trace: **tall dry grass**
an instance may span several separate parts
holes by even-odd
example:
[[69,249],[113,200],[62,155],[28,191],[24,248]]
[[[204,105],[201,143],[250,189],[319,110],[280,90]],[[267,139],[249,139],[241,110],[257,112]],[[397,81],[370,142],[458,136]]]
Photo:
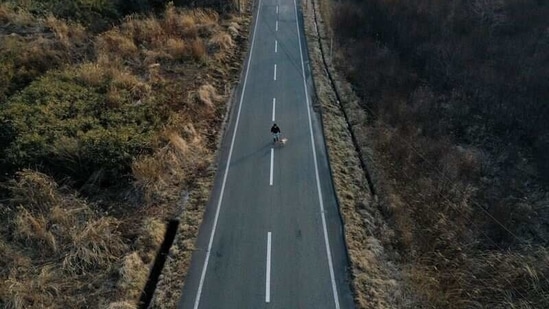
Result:
[[[64,292],[71,289],[71,285],[90,292],[96,289],[87,283],[96,279],[98,273],[108,273],[110,269],[116,266],[123,253],[128,249],[118,230],[118,222],[115,218],[101,217],[88,203],[72,193],[65,192],[49,176],[29,170],[18,173],[18,179],[9,183],[10,198],[7,205],[7,217],[4,223],[8,226],[2,230],[2,239],[14,239],[8,243],[1,243],[8,248],[3,252],[12,263],[9,268],[3,268],[0,272],[4,288],[0,295],[9,308],[33,308],[37,306],[63,306],[73,307],[83,305],[82,300],[61,297]],[[98,296],[110,293],[104,282],[98,286],[99,290]]]
[[2,2],[4,3],[0,3],[0,21],[3,26],[27,27],[35,25],[37,19],[29,11],[24,8],[14,6],[12,3]]
[[194,181],[194,177],[210,163],[211,158],[211,154],[206,144],[204,137],[197,131],[192,123],[188,123],[184,125],[182,132],[177,132],[172,129],[167,129],[160,137],[169,141],[165,146],[159,149],[151,156],[145,156],[136,160],[132,167],[133,174],[136,180],[135,184],[142,192],[146,201],[150,203],[163,198],[162,194],[173,193],[171,188],[176,188],[182,185],[188,185]]
[[52,15],[49,15],[45,20],[45,26],[51,29],[55,33],[56,37],[65,47],[65,48],[69,48],[84,44],[89,38],[89,36],[85,29],[82,25],[77,23],[64,21],[59,19]]
[[[160,245],[166,228],[163,221],[177,214],[182,190],[199,190],[207,185],[201,182],[212,162],[215,137],[223,111],[224,93],[218,95],[218,86],[236,76],[216,73],[219,80],[213,80],[212,67],[203,65],[208,60],[225,67],[236,49],[234,38],[241,34],[239,19],[232,19],[230,25],[213,10],[182,10],[170,5],[163,14],[144,16],[133,15],[122,20],[120,24],[94,37],[78,25],[49,16],[42,21],[49,36],[30,42],[32,48],[27,48],[19,38],[10,41],[27,65],[20,68],[33,69],[33,63],[78,63],[62,70],[79,85],[94,89],[103,96],[109,108],[123,109],[145,104],[156,104],[159,113],[171,112],[170,120],[157,134],[158,138],[150,152],[133,159],[132,171],[133,183],[114,192],[102,187],[97,195],[84,198],[78,194],[70,179],[59,180],[31,170],[22,171],[9,185],[6,211],[0,210],[3,224],[0,231],[0,302],[8,308],[76,308],[96,305],[102,308],[134,308],[148,275],[149,268]],[[187,243],[192,245],[201,216],[193,214],[185,223]],[[14,21],[13,13],[0,4],[0,19]],[[67,139],[60,139],[56,142],[59,152]],[[65,148],[77,147],[72,140]]]
[[[134,66],[142,63],[149,65],[163,61],[184,61],[191,60],[206,61],[209,56],[207,43],[213,35],[219,36],[219,16],[215,11],[198,9],[193,11],[177,9],[172,5],[168,5],[162,17],[150,16],[143,19],[133,15],[126,18],[122,24],[100,35],[95,46],[97,57],[103,59],[104,62],[125,63]],[[222,52],[227,53],[227,48],[231,47],[230,40],[225,37],[224,39],[216,38],[212,42],[216,47],[216,51],[226,49]]]

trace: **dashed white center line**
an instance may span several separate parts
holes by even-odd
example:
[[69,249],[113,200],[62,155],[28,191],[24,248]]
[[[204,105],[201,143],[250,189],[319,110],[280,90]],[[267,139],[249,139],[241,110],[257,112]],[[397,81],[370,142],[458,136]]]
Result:
[[277,4],[276,10],[276,14],[280,13],[279,12],[279,7]]
[[270,291],[271,263],[271,238],[272,240],[271,232],[268,232],[267,243],[267,255],[266,276],[266,284],[265,299],[266,303],[270,303]]
[[275,30],[278,31],[278,21],[277,19],[275,26]]
[[275,119],[275,112],[276,102],[276,98],[273,98],[273,102],[272,115],[272,120],[274,123]]
[[277,51],[278,47],[277,49],[278,45],[277,40],[275,40],[275,53],[277,53]]
[[274,160],[274,148],[271,148],[271,152],[270,169],[270,186],[274,185],[273,184],[273,176]]
[[273,75],[275,82],[277,78],[277,66],[275,63],[274,68],[274,77]]

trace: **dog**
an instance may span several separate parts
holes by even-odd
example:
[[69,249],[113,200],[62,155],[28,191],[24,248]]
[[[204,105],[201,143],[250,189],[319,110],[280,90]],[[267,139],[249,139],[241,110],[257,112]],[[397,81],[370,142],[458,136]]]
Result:
[[288,140],[287,138],[281,138],[275,143],[282,146],[285,145]]

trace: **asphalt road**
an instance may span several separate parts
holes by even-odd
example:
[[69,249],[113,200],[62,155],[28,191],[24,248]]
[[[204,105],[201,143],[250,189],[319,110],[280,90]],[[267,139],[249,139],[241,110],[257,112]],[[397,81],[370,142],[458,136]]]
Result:
[[[257,0],[250,50],[238,95],[222,145],[215,184],[199,234],[189,273],[184,286],[179,308],[354,308],[342,229],[327,159],[319,116],[312,107],[311,98],[312,89],[301,16],[294,0]],[[274,119],[288,141],[284,146],[273,146],[269,131]]]

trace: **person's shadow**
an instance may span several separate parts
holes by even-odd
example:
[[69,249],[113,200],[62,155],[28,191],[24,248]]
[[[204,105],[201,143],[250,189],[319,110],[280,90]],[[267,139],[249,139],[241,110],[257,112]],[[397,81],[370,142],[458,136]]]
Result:
[[246,161],[255,156],[264,157],[269,157],[270,155],[270,149],[274,146],[272,142],[266,142],[259,148],[258,148],[254,151],[247,154],[242,155],[239,157],[232,160],[231,159],[230,165],[232,166],[236,166]]

